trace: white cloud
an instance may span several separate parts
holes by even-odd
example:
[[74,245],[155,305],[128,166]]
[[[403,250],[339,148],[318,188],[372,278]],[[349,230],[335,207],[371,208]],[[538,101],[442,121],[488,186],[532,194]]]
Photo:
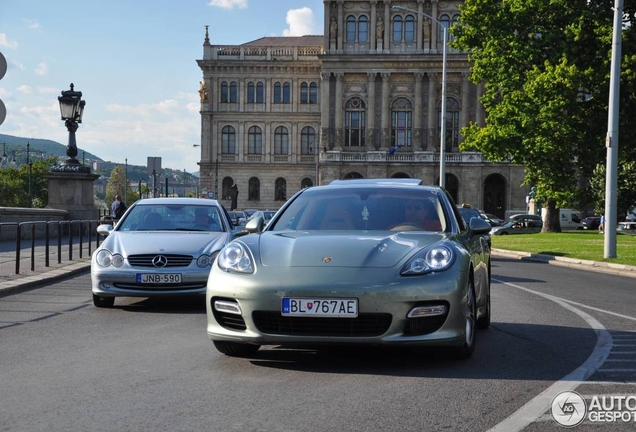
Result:
[[38,86],[37,89],[38,93],[41,94],[56,94],[60,93],[61,95],[61,90],[57,88],[51,87],[46,87]]
[[312,10],[306,6],[300,9],[293,9],[288,11],[286,17],[286,21],[290,28],[283,30],[283,36],[301,36],[315,33],[316,21]]
[[35,70],[36,75],[44,76],[45,75],[48,73],[48,66],[46,62],[42,62],[38,64]]
[[11,60],[11,65],[15,66],[18,70],[23,71],[25,68],[23,64],[18,61],[14,60]]
[[235,7],[240,9],[244,9],[248,7],[247,0],[211,0],[209,3],[210,6],[219,7],[225,9],[232,9]]
[[39,30],[41,28],[40,24],[36,21],[29,19],[24,19],[23,21],[27,24],[28,28],[33,29]]
[[0,33],[0,47],[4,47],[14,49],[18,49],[18,43],[14,41],[10,41],[5,33]]
[[25,94],[31,94],[33,93],[33,89],[31,86],[27,85],[22,85],[17,88],[18,93],[19,92]]

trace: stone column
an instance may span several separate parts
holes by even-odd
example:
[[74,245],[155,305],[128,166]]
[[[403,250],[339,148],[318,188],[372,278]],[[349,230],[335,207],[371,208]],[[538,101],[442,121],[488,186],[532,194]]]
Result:
[[299,81],[297,77],[293,77],[292,80],[290,92],[291,92],[292,112],[296,113],[297,111],[298,113],[298,100],[300,93],[300,91],[298,85],[298,81]]
[[391,26],[392,26],[390,18],[390,6],[389,2],[385,0],[384,3],[384,28],[383,51],[388,52],[390,48],[390,42]]
[[335,74],[336,78],[335,105],[335,135],[334,150],[343,151],[343,137],[344,133],[343,126],[343,81],[344,73],[340,72]]
[[[460,117],[460,128],[468,126],[469,106],[470,105],[469,98],[469,82],[468,78],[470,73],[464,72],[462,75],[462,102]],[[459,140],[459,144],[464,140],[460,133]]]
[[381,148],[388,151],[390,147],[390,73],[382,73],[382,100],[381,105],[382,109],[381,116]]
[[435,138],[437,135],[437,128],[436,124],[437,118],[437,108],[436,110],[437,102],[437,81],[438,73],[428,73],[429,84],[428,115],[428,150],[432,150],[436,149]]
[[330,42],[329,23],[331,22],[330,18],[331,2],[328,0],[324,0],[324,16],[323,43],[324,51],[328,53],[330,52]]
[[245,78],[240,78],[237,82],[238,101],[239,103],[239,112],[244,112],[245,110],[245,93],[244,89],[246,88],[245,83]]
[[365,141],[367,149],[376,149],[375,132],[375,112],[376,96],[375,87],[376,73],[367,73],[368,81],[368,97],[366,131],[367,136]]
[[422,92],[422,84],[424,73],[418,72],[415,75],[414,104],[413,123],[413,137],[412,150],[419,150],[423,148],[422,133],[422,123],[423,119],[422,110],[423,97]]
[[337,25],[337,51],[340,52],[343,50],[344,28],[343,30],[344,24],[344,12],[343,8],[344,0],[338,0]]
[[416,35],[416,48],[419,53],[423,48],[423,28],[424,16],[421,14],[424,12],[423,7],[423,0],[418,0],[418,12],[417,16]]
[[265,85],[264,93],[265,99],[265,111],[267,112],[271,112],[271,107],[273,96],[273,88],[272,79],[270,78],[266,78]]
[[321,127],[320,131],[321,131],[320,145],[323,147],[329,147],[329,134],[330,126],[329,122],[330,118],[329,116],[330,108],[330,73],[326,72],[321,72],[321,87],[320,92]]
[[371,0],[371,8],[369,26],[369,49],[373,52],[376,48],[376,35],[377,17],[376,13],[377,9],[377,0]]
[[210,86],[211,90],[209,96],[208,95],[209,100],[211,103],[211,108],[213,112],[217,112],[218,111],[218,107],[219,97],[217,96],[219,93],[219,87],[218,77],[212,77],[210,81]]
[[[431,21],[431,51],[435,53],[438,52],[437,43],[440,30],[439,24],[435,21]],[[432,5],[432,9],[431,16],[437,20],[438,8],[438,0],[431,0]]]

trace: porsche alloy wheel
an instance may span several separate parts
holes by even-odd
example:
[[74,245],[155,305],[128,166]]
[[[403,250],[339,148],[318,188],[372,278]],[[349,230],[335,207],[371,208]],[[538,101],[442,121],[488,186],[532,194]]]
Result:
[[474,283],[471,278],[468,283],[465,314],[465,338],[462,346],[452,349],[451,353],[454,358],[461,359],[466,359],[470,358],[474,350],[475,345],[476,315],[476,305]]

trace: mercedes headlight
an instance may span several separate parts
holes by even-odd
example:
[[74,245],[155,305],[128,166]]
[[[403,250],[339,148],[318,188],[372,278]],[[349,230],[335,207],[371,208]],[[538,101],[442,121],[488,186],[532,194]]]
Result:
[[124,259],[122,255],[118,254],[113,254],[109,251],[104,249],[99,251],[96,257],[96,263],[102,267],[108,267],[112,265],[117,268],[121,267],[124,263]]

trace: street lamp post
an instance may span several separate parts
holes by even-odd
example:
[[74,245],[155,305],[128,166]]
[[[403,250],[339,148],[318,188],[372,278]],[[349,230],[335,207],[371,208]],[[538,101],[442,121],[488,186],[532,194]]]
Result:
[[8,157],[6,153],[6,143],[3,143],[3,153],[0,159],[0,168],[4,162],[7,158]]
[[61,119],[65,121],[65,125],[69,133],[69,139],[67,149],[67,156],[69,157],[61,166],[70,168],[69,171],[82,171],[83,165],[79,163],[76,157],[78,153],[76,142],[75,133],[78,128],[79,123],[81,123],[85,105],[85,101],[81,99],[83,93],[74,91],[74,84],[70,83],[70,90],[60,92],[63,94],[57,98],[60,106],[61,115]]
[[446,135],[446,83],[447,55],[448,30],[445,25],[435,18],[425,13],[398,5],[391,7],[394,9],[421,15],[437,23],[443,30],[443,49],[442,72],[441,110],[440,155],[440,178],[439,183],[440,187],[445,188],[445,167],[446,157],[445,153]]
[[30,159],[30,144],[31,143],[27,142],[27,157],[28,173],[29,177],[28,178],[28,186],[29,204],[29,208],[33,207],[32,206],[33,199],[32,192],[32,163]]

